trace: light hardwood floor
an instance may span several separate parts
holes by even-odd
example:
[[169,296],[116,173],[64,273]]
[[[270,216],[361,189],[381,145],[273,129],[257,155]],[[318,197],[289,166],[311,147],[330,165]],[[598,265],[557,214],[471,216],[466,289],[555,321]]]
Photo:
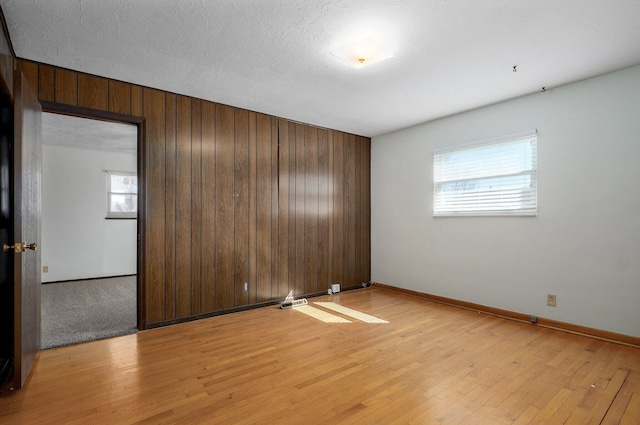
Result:
[[640,349],[605,342],[447,306],[376,288],[370,288],[310,299],[310,306],[316,301],[332,301],[390,322],[370,324],[345,316],[352,323],[326,323],[297,311],[270,307],[157,329],[117,338],[42,351],[25,389],[0,397],[0,424],[23,424],[493,424],[640,424]]

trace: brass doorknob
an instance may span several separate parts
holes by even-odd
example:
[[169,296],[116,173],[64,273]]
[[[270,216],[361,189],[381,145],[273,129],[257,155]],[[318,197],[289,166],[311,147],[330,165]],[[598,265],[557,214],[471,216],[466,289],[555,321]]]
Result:
[[3,246],[3,250],[6,252],[12,250],[16,253],[20,253],[27,250],[28,249],[36,251],[37,249],[37,244],[35,243],[27,244],[23,242],[23,243],[18,242],[13,245],[9,245],[5,243]]
[[11,250],[12,250],[17,253],[23,252],[22,251],[22,244],[18,242],[13,245],[9,245],[6,243],[4,243],[3,248],[4,251],[7,252]]

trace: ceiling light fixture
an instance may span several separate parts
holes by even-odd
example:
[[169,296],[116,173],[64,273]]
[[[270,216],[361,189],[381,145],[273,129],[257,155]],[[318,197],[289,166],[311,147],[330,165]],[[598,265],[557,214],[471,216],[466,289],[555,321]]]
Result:
[[336,50],[331,52],[331,54],[345,64],[358,68],[365,67],[391,58],[394,56],[385,45],[372,37],[359,40],[353,43],[347,44]]

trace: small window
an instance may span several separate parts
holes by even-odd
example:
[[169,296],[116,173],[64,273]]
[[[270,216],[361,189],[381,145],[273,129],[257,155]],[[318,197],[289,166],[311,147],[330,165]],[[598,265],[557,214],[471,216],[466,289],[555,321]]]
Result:
[[474,143],[460,147],[442,149],[434,152],[434,216],[507,215],[533,216],[537,214],[537,135],[535,130]]
[[107,218],[137,218],[137,207],[138,203],[137,199],[138,185],[137,177],[135,173],[112,171],[107,171]]

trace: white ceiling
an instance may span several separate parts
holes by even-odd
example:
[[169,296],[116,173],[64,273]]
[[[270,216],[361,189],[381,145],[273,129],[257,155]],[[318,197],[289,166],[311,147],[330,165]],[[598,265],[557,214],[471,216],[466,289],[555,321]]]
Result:
[[105,151],[132,154],[137,154],[137,127],[133,125],[95,120],[51,113],[42,113],[42,131],[44,144],[82,149]]
[[[367,136],[373,136],[470,109],[566,84],[640,63],[640,0],[178,0],[0,0],[17,56],[80,71],[245,108],[285,118]],[[360,69],[349,68],[331,55],[331,51],[369,35],[387,43],[392,49],[395,58]]]

